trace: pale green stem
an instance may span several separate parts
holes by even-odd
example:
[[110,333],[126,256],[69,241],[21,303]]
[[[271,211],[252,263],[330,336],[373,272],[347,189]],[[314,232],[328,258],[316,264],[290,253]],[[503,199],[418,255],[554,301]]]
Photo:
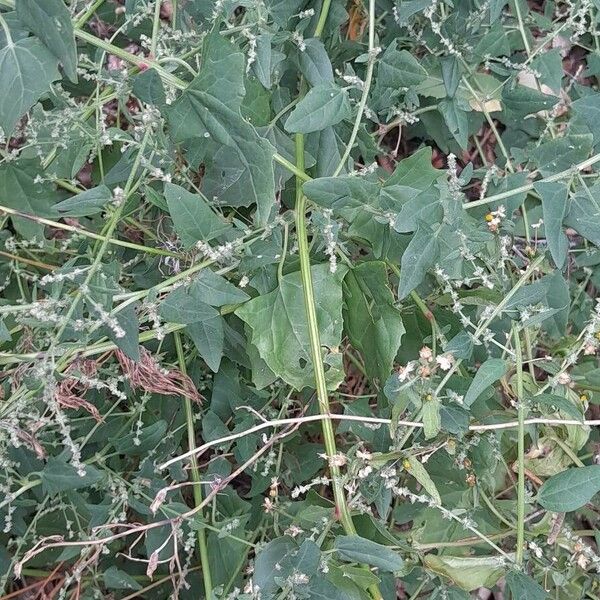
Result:
[[[212,581],[209,563],[208,550],[204,528],[199,528],[198,533],[198,546],[206,600],[209,600],[212,596]],[[194,483],[193,490],[194,502],[194,506],[197,507],[201,505],[203,501],[201,479],[196,456],[192,455],[190,458],[190,468],[191,478]],[[185,397],[184,402],[186,418],[186,423],[188,443],[188,449],[193,451],[196,447],[196,440],[194,424],[194,416],[191,398]],[[174,332],[174,337],[179,366],[180,371],[185,375],[187,371],[181,338],[179,332]]]
[[[323,362],[311,273],[308,238],[305,214],[306,210],[306,199],[302,192],[302,181],[297,177],[296,192],[296,226],[302,283],[309,334],[309,339],[320,412],[327,415],[330,411],[329,401]],[[324,441],[330,464],[330,469],[333,481],[333,489],[336,507],[340,521],[348,534],[354,534],[355,530],[347,504],[344,491],[339,468],[333,459],[337,453],[334,433],[331,420],[327,419],[322,422]],[[296,134],[296,155],[297,165],[300,170],[304,170],[304,139],[302,134]]]
[[[473,208],[502,200],[523,193],[531,191],[535,188],[532,182],[514,189],[487,197],[482,199],[464,204],[465,209]],[[546,182],[546,183],[558,181],[568,177],[572,177],[574,173],[578,173],[599,162],[600,162],[600,153],[599,153],[565,170],[548,177],[540,179],[536,182]]]
[[333,174],[334,177],[338,175],[344,167],[349,157],[357,137],[371,86],[375,61],[375,55],[374,51],[375,45],[375,0],[369,0],[369,24],[368,47],[368,60],[366,76],[362,93],[359,103],[357,113],[351,135],[342,157]]
[[324,0],[320,12],[319,19],[317,25],[315,29],[314,36],[315,38],[319,38],[323,32],[324,28],[330,8],[331,0]]
[[160,28],[160,20],[161,0],[155,0],[153,20],[153,24],[152,33],[150,53],[152,58],[155,59],[156,55],[158,40],[158,36]]
[[518,427],[517,436],[518,440],[517,451],[517,526],[516,555],[515,562],[520,566],[523,561],[524,546],[525,510],[525,468],[524,464],[525,444],[525,419],[526,407],[524,395],[523,374],[523,365],[521,343],[517,326],[513,326],[513,333],[516,367],[516,383],[517,405]]
[[73,25],[76,30],[84,26],[98,8],[103,4],[105,0],[96,0],[95,2],[81,13],[80,16],[77,16]]
[[[92,263],[84,281],[81,287],[82,290],[89,285],[99,266],[109,244],[109,240],[118,224],[128,197],[131,192],[136,173],[141,162],[145,148],[149,138],[151,130],[147,129],[141,144],[123,193],[123,199],[120,205],[115,209],[107,227],[106,234]],[[81,291],[78,291],[73,300],[65,316],[63,324],[60,327],[55,337],[57,344],[70,322],[70,319],[83,295]]]

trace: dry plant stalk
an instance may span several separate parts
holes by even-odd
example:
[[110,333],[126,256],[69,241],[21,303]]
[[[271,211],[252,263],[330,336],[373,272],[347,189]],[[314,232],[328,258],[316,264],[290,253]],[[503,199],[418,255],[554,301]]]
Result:
[[56,388],[55,396],[57,403],[61,406],[66,408],[77,409],[81,408],[89,412],[98,422],[103,419],[97,408],[90,402],[84,399],[83,397],[90,387],[89,382],[85,380],[96,375],[97,371],[97,364],[93,359],[73,362],[69,367],[67,373],[72,372],[76,370],[84,376],[84,378],[79,378],[75,375],[67,376]]
[[140,388],[147,392],[169,395],[183,396],[195,402],[201,402],[203,398],[196,388],[191,378],[177,369],[162,369],[152,355],[144,348],[140,346],[140,361],[136,362],[125,355],[122,351],[117,349],[115,353],[123,372],[128,379],[133,389]]

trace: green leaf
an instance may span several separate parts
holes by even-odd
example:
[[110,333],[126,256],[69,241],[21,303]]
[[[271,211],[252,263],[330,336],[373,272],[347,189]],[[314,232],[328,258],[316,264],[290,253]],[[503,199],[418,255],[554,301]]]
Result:
[[133,590],[138,590],[142,589],[142,586],[126,572],[119,569],[113,565],[104,571],[103,576],[104,585],[109,589],[115,589],[124,590],[128,589]]
[[186,327],[186,331],[192,339],[200,355],[213,372],[217,372],[223,355],[224,339],[223,319],[218,312],[214,317],[201,320],[190,324]]
[[600,142],[600,93],[596,92],[592,92],[572,102],[571,109],[574,115],[580,118],[593,135],[595,145]]
[[142,456],[155,448],[163,439],[168,427],[167,421],[160,420],[150,425],[143,428],[139,431],[134,427],[134,431],[120,438],[114,440],[114,445],[117,452],[128,455],[137,456]]
[[75,467],[60,458],[50,457],[41,473],[41,478],[43,489],[48,495],[53,496],[59,493],[83,488],[87,488],[98,483],[103,480],[104,476],[103,472],[94,467],[89,465],[85,466],[85,473],[82,477]]
[[[261,357],[275,374],[298,390],[315,385],[306,314],[300,272],[295,272],[282,277],[278,287],[274,291],[251,300],[236,310],[236,314],[249,325],[252,331],[251,341],[257,348]],[[342,328],[342,281],[348,269],[340,265],[334,275],[330,273],[328,264],[319,264],[311,267],[318,324],[328,387],[334,390],[344,378],[342,356],[338,348],[341,342]]]
[[561,270],[564,265],[567,257],[568,245],[568,240],[563,230],[562,224],[567,211],[568,205],[569,185],[563,181],[555,182],[538,182],[534,183],[534,188],[541,198],[543,211],[544,229],[549,249],[556,266]]
[[0,320],[0,343],[5,342],[11,341],[12,337],[9,330],[4,322],[4,320]]
[[487,388],[501,378],[508,371],[508,365],[503,359],[491,358],[484,362],[477,371],[465,395],[463,402],[466,407],[470,407],[485,390]]
[[531,402],[536,403],[553,411],[560,411],[569,417],[578,420],[583,420],[583,415],[579,407],[577,406],[567,398],[553,394],[537,394],[530,398]]
[[377,84],[385,88],[396,89],[406,87],[412,87],[421,83],[428,75],[428,73],[418,60],[409,52],[405,50],[397,50],[397,40],[394,40],[388,47],[381,57],[378,66]]
[[423,428],[425,439],[430,439],[436,437],[441,428],[441,419],[440,410],[441,404],[437,398],[432,398],[423,402],[422,415]]
[[538,493],[537,502],[547,510],[555,512],[570,512],[578,509],[590,502],[594,495],[600,491],[600,464],[575,468],[571,468],[551,477],[543,484]]
[[346,176],[317,178],[304,184],[303,189],[308,198],[321,206],[338,211],[347,208],[362,208],[366,205],[380,206],[381,210],[400,210],[394,226],[400,232],[415,231],[416,222],[420,215],[424,217],[432,212],[429,205],[439,200],[439,191],[432,186],[444,173],[432,166],[432,148],[424,147],[398,163],[392,175],[381,186],[365,177]]
[[544,276],[536,282],[523,286],[505,305],[504,311],[513,319],[520,319],[520,309],[533,305],[540,304],[549,309],[545,313],[541,313],[540,317],[547,317],[544,323],[544,327],[548,333],[554,337],[564,335],[568,320],[570,303],[569,286],[559,270]]
[[411,240],[402,257],[398,294],[400,300],[403,299],[423,281],[427,272],[435,263],[439,256],[439,243],[436,235],[429,226],[419,221],[417,230]]
[[564,225],[572,228],[595,245],[600,247],[600,206],[598,193],[600,192],[600,186],[596,185],[590,189],[589,195],[585,192],[578,192],[572,198],[567,215],[564,220]]
[[[40,217],[50,218],[57,216],[52,204],[60,197],[48,183],[36,183],[31,171],[26,167],[27,163],[20,162],[21,166],[14,163],[5,163],[0,166],[0,196],[2,204],[20,212]],[[30,219],[14,216],[10,217],[17,232],[29,239],[35,238],[43,239],[44,227]]]
[[400,312],[394,305],[394,297],[388,286],[387,270],[386,263],[379,261],[369,261],[349,270],[344,280],[344,326],[352,344],[362,355],[367,373],[372,378],[377,377],[383,383],[389,376],[405,330],[401,319]]
[[[321,576],[317,578],[313,578],[309,584],[307,591],[310,595],[308,597],[312,600],[364,600],[365,597],[346,573],[334,581],[332,581],[333,577],[333,570],[330,568],[330,573],[327,578]],[[359,569],[363,573],[370,573],[363,569]],[[376,578],[377,582],[380,579]]]
[[332,65],[327,52],[323,43],[320,39],[316,38],[304,39],[305,49],[298,53],[298,62],[300,70],[308,82],[312,87],[322,84],[332,83],[334,81]]
[[303,186],[303,191],[310,200],[323,207],[338,210],[346,208],[359,208],[372,203],[379,193],[379,189],[376,183],[360,178],[349,176],[323,177],[306,182]]
[[445,56],[441,58],[442,78],[449,98],[453,98],[459,86],[462,74],[462,70],[459,62],[455,55],[451,55],[449,56]]
[[241,114],[244,119],[256,127],[265,126],[269,124],[271,114],[270,105],[271,94],[263,87],[258,80],[252,77],[248,77],[245,81],[245,95],[241,107]]
[[490,24],[492,24],[500,18],[503,9],[507,3],[508,0],[491,0],[490,5]]
[[411,455],[407,457],[410,467],[408,471],[422,487],[425,491],[437,504],[442,505],[442,500],[435,484],[423,465],[417,457]]
[[512,595],[512,600],[545,600],[549,597],[545,590],[533,579],[529,576],[518,571],[512,570],[507,573],[505,579],[506,583]]
[[168,322],[187,324],[212,319],[221,315],[218,311],[207,303],[205,303],[192,285],[188,287],[179,287],[168,294],[160,304],[160,315]]
[[341,535],[336,537],[334,546],[341,558],[354,562],[371,565],[385,571],[393,572],[401,570],[404,564],[400,555],[388,547],[357,535]]
[[437,574],[448,578],[461,588],[467,591],[471,591],[481,587],[492,588],[505,571],[505,558],[500,556],[455,557],[451,556],[438,556],[431,554],[426,554],[423,560],[427,568]]
[[[2,15],[10,33],[13,42],[29,37],[30,32],[25,27],[18,17],[16,11],[12,11],[8,12],[3,12]],[[0,26],[0,48],[6,46],[8,41],[7,41],[5,29]]]
[[431,6],[430,0],[401,0],[401,1],[397,9],[397,20],[400,25],[405,24],[408,18]]
[[313,87],[296,106],[285,122],[286,131],[294,133],[309,133],[319,131],[336,124],[351,116],[351,109],[347,92],[331,82],[326,82]]
[[72,82],[77,83],[77,50],[74,36],[74,32],[70,14],[63,0],[17,0],[16,5],[16,11],[19,18],[44,44],[50,51],[62,64],[66,74]]
[[451,339],[448,342],[444,347],[444,352],[449,352],[456,358],[468,360],[472,357],[474,344],[471,336],[468,331],[463,330]]
[[0,95],[0,126],[6,135],[11,135],[18,121],[49,89],[52,82],[61,78],[57,68],[57,60],[37,38],[26,38],[8,45],[0,50],[0,89],[4,91]]
[[550,140],[537,147],[532,151],[531,156],[543,177],[549,177],[559,171],[564,171],[587,158],[592,148],[592,140],[593,136],[590,134],[574,134],[563,137]]
[[254,565],[253,580],[253,584],[259,587],[261,594],[265,594],[268,599],[281,587],[276,580],[280,578],[284,579],[290,576],[293,572],[293,562],[289,559],[292,552],[297,551],[297,547],[293,540],[289,537],[279,537],[266,544],[257,554]]
[[558,101],[557,97],[544,94],[534,89],[521,85],[517,85],[511,89],[507,85],[502,92],[502,100],[505,106],[517,116],[526,116],[541,111],[551,109]]
[[240,52],[232,52],[232,45],[216,33],[206,37],[203,66],[199,74],[166,113],[175,141],[182,141],[197,137],[206,137],[217,143],[233,149],[248,175],[248,185],[246,191],[247,202],[257,204],[256,222],[263,225],[268,221],[274,206],[275,188],[273,161],[274,147],[264,138],[260,137],[254,127],[241,116],[241,106],[245,91],[243,81],[245,70],[245,56]]
[[448,405],[440,405],[440,413],[441,429],[455,435],[463,434],[468,431],[469,419],[469,414],[467,410],[462,407],[455,404]]
[[53,208],[58,212],[61,217],[81,217],[94,215],[102,211],[107,203],[113,199],[112,191],[105,185],[101,185],[85,191],[56,204]]
[[397,165],[393,173],[385,182],[383,186],[383,193],[388,196],[396,200],[407,201],[414,199],[421,193],[429,189],[441,176],[445,175],[444,172],[433,167],[432,162],[432,148],[427,146],[414,152],[411,156],[400,161]]
[[249,296],[222,276],[209,269],[203,269],[190,286],[190,293],[201,301],[211,306],[219,307],[227,305],[243,303],[249,300]]
[[281,53],[274,51],[272,47],[273,34],[269,33],[263,33],[256,37],[256,60],[252,65],[253,71],[257,78],[266,89],[270,89],[272,85],[272,70],[274,65],[284,57]]
[[466,149],[468,142],[468,113],[461,108],[459,106],[455,99],[439,101],[438,109],[443,117],[446,124],[451,133],[459,144],[461,148]]
[[189,248],[199,241],[207,242],[221,235],[230,228],[223,218],[213,212],[208,204],[200,195],[192,193],[177,185],[170,183],[165,183],[165,194],[170,214],[173,220],[176,230],[184,245]]
[[144,71],[135,76],[132,81],[132,91],[135,96],[146,103],[161,108],[166,105],[166,95],[162,81],[156,69],[152,68]]
[[139,342],[139,321],[135,304],[130,304],[123,309],[117,312],[114,315],[120,328],[125,332],[124,336],[118,338],[114,329],[106,326],[101,329],[105,334],[110,339],[130,358],[136,362],[140,361]]
[[563,69],[561,51],[558,47],[544,52],[537,55],[531,62],[531,68],[540,73],[539,82],[549,87],[556,95],[560,93],[563,74]]

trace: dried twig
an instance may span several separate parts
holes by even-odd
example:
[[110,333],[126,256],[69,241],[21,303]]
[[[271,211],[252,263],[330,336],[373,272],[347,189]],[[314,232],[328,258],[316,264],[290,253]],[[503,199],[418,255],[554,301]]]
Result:
[[[200,455],[209,448],[234,440],[241,438],[261,430],[272,427],[277,427],[290,424],[300,424],[328,419],[388,425],[392,423],[390,419],[371,417],[365,417],[357,415],[327,414],[319,414],[300,417],[271,420],[256,425],[246,430],[216,439],[201,445],[194,449],[171,459],[159,466],[160,469],[164,469],[174,463],[194,455]],[[536,424],[559,425],[600,426],[600,420],[579,421],[571,419],[533,418],[524,420],[526,425]],[[518,428],[518,420],[508,422],[483,425],[469,425],[469,431],[486,431]],[[394,421],[395,426],[402,426],[418,428],[423,428],[423,422],[402,421]]]
[[163,369],[146,349],[140,346],[140,361],[136,362],[129,358],[120,350],[116,350],[115,353],[123,371],[133,388],[140,388],[147,392],[170,395],[184,396],[195,402],[201,402],[202,397],[190,377],[183,373],[178,369]]

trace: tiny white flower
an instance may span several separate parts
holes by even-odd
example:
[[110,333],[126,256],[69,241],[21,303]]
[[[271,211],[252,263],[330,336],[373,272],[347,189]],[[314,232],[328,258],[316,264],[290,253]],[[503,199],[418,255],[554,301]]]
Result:
[[440,367],[443,371],[447,371],[451,369],[453,364],[454,359],[451,354],[447,353],[436,357],[436,362]]

